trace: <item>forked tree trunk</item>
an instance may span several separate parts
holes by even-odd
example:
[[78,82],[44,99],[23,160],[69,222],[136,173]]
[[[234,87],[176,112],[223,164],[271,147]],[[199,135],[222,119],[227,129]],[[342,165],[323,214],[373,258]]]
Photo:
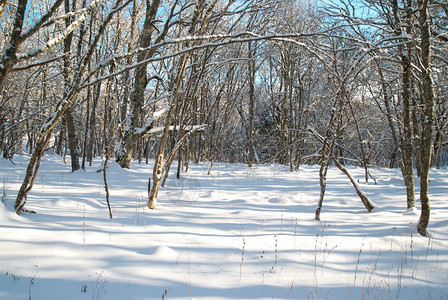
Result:
[[[342,172],[347,176],[352,184],[366,209],[370,212],[376,207],[368,198],[362,190],[356,181],[351,175],[345,167],[341,165],[337,159],[333,154],[328,144],[324,144],[324,139],[317,133],[313,129],[309,128],[308,130],[311,134],[311,135],[324,145],[322,147],[326,147],[326,151],[329,151],[329,156],[333,161],[338,168]],[[318,213],[316,210],[316,220],[319,220],[320,210],[322,205],[323,195],[322,195],[325,191],[326,183],[325,178],[328,167],[327,163],[325,168],[321,167],[321,177],[320,182],[321,186],[321,196],[318,208]]]

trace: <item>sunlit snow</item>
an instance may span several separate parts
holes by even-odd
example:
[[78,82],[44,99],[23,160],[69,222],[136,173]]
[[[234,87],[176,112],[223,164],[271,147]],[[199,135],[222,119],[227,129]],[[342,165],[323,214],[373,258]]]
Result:
[[122,169],[115,163],[109,162],[108,176],[114,219],[109,219],[99,161],[85,171],[70,172],[70,165],[57,156],[44,156],[34,187],[27,198],[27,208],[37,210],[36,214],[16,215],[12,208],[27,165],[28,156],[16,156],[12,163],[5,159],[0,159],[0,177],[2,181],[3,202],[0,206],[0,299],[254,299],[446,299],[448,295],[448,169],[431,170],[430,196],[432,207],[428,238],[419,236],[416,229],[420,208],[406,210],[406,193],[400,171],[396,169],[370,169],[378,183],[363,184],[363,168],[348,168],[366,194],[377,206],[371,213],[367,212],[346,176],[336,168],[331,168],[327,176],[327,188],[320,222],[314,220],[314,212],[319,196],[318,166],[302,166],[298,172],[289,172],[289,168],[277,165],[261,165],[251,169],[244,165],[218,164],[211,169],[211,175],[207,175],[209,164],[190,164],[190,170],[179,181],[173,173],[158,194],[158,210],[147,210],[147,181],[153,169],[153,162],[149,165],[133,162],[130,169]]

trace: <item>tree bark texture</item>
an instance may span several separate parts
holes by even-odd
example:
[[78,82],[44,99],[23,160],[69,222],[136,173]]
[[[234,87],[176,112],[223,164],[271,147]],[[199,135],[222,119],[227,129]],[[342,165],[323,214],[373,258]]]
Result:
[[431,35],[429,9],[429,0],[419,0],[419,24],[421,32],[421,57],[422,95],[423,106],[424,108],[422,124],[421,153],[421,171],[420,190],[421,212],[417,227],[419,234],[426,237],[426,230],[429,223],[430,215],[429,183],[429,178],[432,150],[433,142],[432,142],[434,111],[434,89],[431,71],[431,43],[430,39]]
[[[402,171],[406,187],[407,199],[407,209],[415,207],[414,168],[413,149],[411,107],[412,107],[411,90],[411,59],[412,53],[411,44],[408,43],[404,46],[400,45],[398,48],[400,55],[402,70],[402,91],[403,109],[402,113],[403,121],[403,128],[402,149],[403,156]],[[393,0],[393,5],[395,24],[394,24],[396,36],[401,36],[402,34],[401,24],[406,24],[405,30],[407,35],[412,35],[412,9],[410,1],[407,1],[405,8],[406,12],[406,23],[399,17],[399,10],[397,0]]]
[[[144,64],[135,69],[134,85],[130,100],[130,114],[126,122],[126,127],[124,135],[124,147],[118,155],[117,159],[121,167],[129,169],[135,144],[138,140],[139,136],[136,134],[135,129],[141,126],[142,117],[144,102],[144,93],[149,80],[147,74],[147,64]],[[153,23],[156,18],[161,0],[155,0],[153,1],[146,1],[146,14],[142,32],[139,37],[139,47],[144,48],[148,47],[151,43],[153,33],[155,30]],[[149,52],[145,51],[139,54],[137,60],[139,62],[151,57],[155,53],[155,49]]]
[[[79,158],[79,154],[76,135],[76,128],[74,119],[73,114],[73,110],[70,106],[64,114],[65,128],[67,132],[68,141],[68,145],[70,153],[72,172],[77,171],[80,167]],[[67,56],[64,59],[64,67],[63,71],[64,83],[64,98],[66,97],[73,79],[73,73],[71,61],[71,57]],[[66,38],[63,43],[64,53],[69,53],[71,49],[73,34],[74,33],[70,33]],[[65,13],[68,14],[72,11],[76,9],[75,2],[72,2],[72,9],[70,6],[70,0],[64,0]],[[65,24],[68,28],[72,22],[72,18],[69,17],[65,19]]]

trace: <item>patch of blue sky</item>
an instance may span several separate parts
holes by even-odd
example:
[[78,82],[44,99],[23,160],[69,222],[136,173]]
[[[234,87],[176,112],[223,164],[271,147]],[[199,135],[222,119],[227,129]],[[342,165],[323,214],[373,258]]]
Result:
[[27,6],[25,18],[25,26],[30,27],[34,25],[41,17],[41,16],[47,12],[51,4],[52,4],[52,1],[27,1]]
[[322,0],[320,1],[316,1],[319,8],[326,10],[330,10],[335,12],[342,11],[348,12],[352,16],[359,18],[371,18],[377,15],[374,9],[372,9],[372,6],[367,5],[366,0]]

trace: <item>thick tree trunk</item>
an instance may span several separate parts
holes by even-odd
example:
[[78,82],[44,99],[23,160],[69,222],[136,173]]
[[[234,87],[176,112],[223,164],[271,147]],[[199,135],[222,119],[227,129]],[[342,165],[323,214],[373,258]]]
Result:
[[80,168],[78,144],[76,134],[76,128],[73,115],[73,109],[71,108],[66,111],[65,116],[65,123],[67,131],[68,142],[68,146],[70,151],[71,165],[72,172],[74,172]]
[[15,206],[15,210],[18,215],[23,211],[25,206],[28,192],[32,189],[35,179],[37,175],[40,164],[41,158],[46,147],[51,137],[51,133],[49,132],[46,134],[41,134],[36,142],[35,149],[33,152],[28,165],[24,180],[19,190],[18,195],[16,199]]
[[428,8],[429,0],[419,0],[418,2],[420,9],[419,23],[421,32],[421,53],[422,87],[422,97],[424,109],[423,114],[423,126],[421,144],[421,171],[420,190],[421,212],[417,227],[418,231],[422,236],[426,236],[426,230],[429,223],[430,215],[430,201],[428,193],[429,187],[429,177],[433,142],[432,141],[434,110],[434,89],[431,71],[431,49],[430,35],[431,37],[429,10]]
[[[64,115],[64,119],[66,127],[68,140],[68,145],[70,153],[72,172],[77,171],[80,167],[79,158],[79,154],[76,135],[76,128],[73,114],[73,110],[70,106],[66,111]],[[71,57],[67,56],[64,59],[64,67],[63,71],[64,83],[64,98],[67,97],[73,78],[73,73],[71,65]],[[70,33],[64,41],[63,45],[64,49],[64,53],[70,53],[72,41],[73,33]],[[70,3],[70,0],[65,0],[64,3],[65,9],[65,13],[68,14],[73,10],[75,10],[75,2]],[[65,19],[65,24],[68,28],[72,22],[72,18],[69,17]],[[72,4],[72,7],[69,5]]]
[[[127,118],[126,123],[126,129],[124,135],[124,148],[118,154],[117,160],[122,168],[129,168],[132,158],[135,145],[140,137],[136,133],[136,128],[140,127],[141,125],[144,102],[144,93],[149,80],[147,74],[147,64],[144,64],[135,69],[134,88],[131,94],[130,103],[130,114]],[[146,0],[146,14],[142,32],[139,38],[139,47],[144,48],[148,47],[151,43],[152,36],[155,29],[153,22],[156,18],[161,0],[155,0],[151,2]],[[152,56],[155,52],[155,50],[148,52],[143,52],[139,54],[137,60],[140,62]]]
[[17,56],[16,56],[19,46],[23,40],[21,36],[23,24],[24,19],[28,0],[19,0],[17,4],[17,8],[15,13],[13,26],[10,37],[9,42],[4,50],[3,54],[0,58],[0,88],[4,80],[5,80],[6,76],[17,62]]

